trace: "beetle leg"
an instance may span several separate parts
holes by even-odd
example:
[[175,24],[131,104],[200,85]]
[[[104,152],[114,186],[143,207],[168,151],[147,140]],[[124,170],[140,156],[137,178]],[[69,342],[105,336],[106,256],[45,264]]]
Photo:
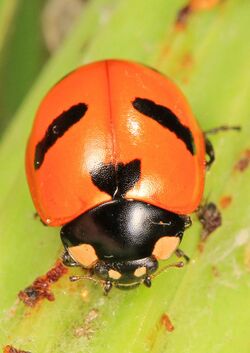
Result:
[[43,221],[39,216],[38,212],[34,212],[33,214],[33,218],[36,220],[39,219],[41,223],[45,226],[48,226],[48,224]]
[[104,290],[104,295],[108,295],[108,294],[112,288],[112,285],[111,281],[107,280],[104,284],[103,288]]
[[204,131],[205,136],[206,135],[211,134],[215,134],[221,131],[227,131],[232,130],[239,131],[241,130],[241,126],[233,126],[221,125],[223,126],[219,126],[215,128],[214,128]]
[[181,257],[182,257],[186,260],[187,264],[190,260],[189,256],[185,254],[185,252],[179,248],[178,247],[175,251],[176,256],[180,258]]
[[206,154],[209,158],[206,162],[206,169],[208,170],[211,166],[213,163],[215,159],[215,155],[213,146],[209,139],[206,136],[205,138],[205,144]]
[[184,226],[185,230],[189,228],[190,226],[191,228],[192,222],[192,221],[190,217],[188,216],[183,216],[184,222]]
[[206,154],[207,154],[209,158],[207,162],[206,160],[206,168],[209,169],[215,159],[215,155],[212,143],[210,141],[207,137],[207,135],[211,134],[215,134],[221,131],[228,131],[232,130],[239,131],[241,130],[241,126],[228,126],[224,125],[215,128],[209,129],[211,130],[204,131],[205,142]]
[[143,282],[146,287],[150,288],[151,286],[151,277],[148,275],[147,275]]
[[65,266],[71,267],[75,267],[80,266],[70,255],[67,249],[66,248],[62,256],[62,261]]

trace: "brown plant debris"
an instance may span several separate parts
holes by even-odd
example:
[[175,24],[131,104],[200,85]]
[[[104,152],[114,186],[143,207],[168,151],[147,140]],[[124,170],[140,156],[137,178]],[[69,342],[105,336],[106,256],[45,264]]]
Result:
[[205,241],[211,233],[215,231],[217,228],[221,226],[222,222],[222,220],[221,213],[217,207],[213,202],[209,202],[198,209],[197,214],[198,218],[202,225],[201,238],[202,241]]
[[221,0],[189,0],[187,4],[180,9],[177,15],[176,22],[177,29],[184,29],[186,26],[189,18],[192,13],[195,12],[207,10],[210,10],[221,2]]
[[250,149],[246,149],[243,153],[242,157],[237,161],[234,167],[235,172],[236,171],[243,172],[249,167],[250,161]]
[[211,268],[213,276],[215,277],[219,277],[220,275],[219,271],[217,267],[218,266],[213,265]]
[[228,205],[229,207],[232,201],[232,197],[230,195],[227,195],[223,196],[220,200],[220,204],[221,208],[225,209],[226,207],[227,209]]
[[163,326],[165,327],[168,332],[172,332],[174,329],[174,327],[169,317],[165,312],[161,317],[160,321]]
[[74,335],[77,337],[85,337],[88,339],[90,339],[92,335],[93,335],[95,331],[93,323],[97,318],[99,315],[99,313],[97,309],[93,309],[91,310],[90,310],[86,317],[82,326],[78,327],[74,330]]
[[23,290],[19,292],[18,297],[24,304],[28,306],[33,307],[41,300],[45,298],[50,301],[56,300],[55,299],[54,295],[50,288],[52,284],[56,282],[66,273],[67,273],[67,269],[65,268],[60,260],[58,260],[53,268],[44,275],[37,278],[31,285],[27,287]]
[[6,345],[8,346],[3,347],[3,353],[32,353],[30,352],[17,349],[10,345]]

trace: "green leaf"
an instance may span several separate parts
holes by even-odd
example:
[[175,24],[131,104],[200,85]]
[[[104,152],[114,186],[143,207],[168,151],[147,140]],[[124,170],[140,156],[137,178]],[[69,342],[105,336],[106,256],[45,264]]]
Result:
[[[250,55],[249,28],[250,3],[246,0],[237,1],[226,0],[206,11],[198,11],[191,13],[183,29],[177,29],[175,22],[179,11],[185,3],[181,0],[161,1],[156,2],[96,0],[88,3],[82,16],[69,38],[44,69],[6,133],[0,147],[1,179],[1,203],[0,222],[1,226],[0,289],[1,296],[0,307],[1,312],[0,341],[2,345],[11,344],[18,348],[37,353],[86,352],[179,352],[248,353],[250,348],[248,333],[250,312],[249,293],[250,242],[249,167],[249,134],[250,130],[249,109],[250,87],[249,59]],[[218,203],[221,208],[223,219],[222,226],[209,236],[202,252],[198,249],[200,226],[193,216],[194,224],[185,234],[181,248],[191,256],[191,263],[182,269],[170,269],[153,280],[152,289],[142,287],[126,292],[113,289],[108,297],[103,297],[100,287],[88,282],[70,283],[67,274],[51,287],[56,301],[42,301],[34,308],[28,308],[16,301],[17,293],[32,283],[36,277],[48,271],[62,251],[57,229],[43,226],[33,215],[34,210],[25,181],[23,161],[25,146],[34,113],[42,97],[52,84],[77,65],[94,60],[108,57],[125,58],[139,61],[157,68],[177,82],[187,96],[198,120],[204,130],[223,125],[242,125],[242,131],[222,133],[211,137],[216,153],[216,162],[207,174],[204,199]],[[167,314],[174,326],[174,331],[168,332],[161,320],[163,314]],[[222,208],[224,197],[232,201]],[[77,274],[80,270],[70,270],[68,274]],[[235,167],[241,158],[241,168]],[[174,255],[169,262],[175,262]]]
[[10,30],[10,25],[12,24],[13,18],[14,17],[18,6],[19,0],[7,1],[9,0],[0,0],[0,52],[2,52],[5,43],[7,38],[8,38],[8,34]]
[[1,92],[0,101],[0,135],[9,123],[25,95],[45,62],[48,55],[45,49],[41,33],[41,27],[40,14],[42,7],[43,0],[38,0],[31,2],[24,0],[13,0],[9,1],[3,1],[2,6],[2,11],[0,10],[0,50],[1,54],[0,63],[0,88]]

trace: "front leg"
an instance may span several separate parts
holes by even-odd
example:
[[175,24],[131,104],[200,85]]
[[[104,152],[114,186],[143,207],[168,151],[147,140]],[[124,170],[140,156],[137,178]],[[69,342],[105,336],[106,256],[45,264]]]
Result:
[[208,170],[211,166],[213,163],[215,159],[215,154],[213,146],[209,139],[208,139],[205,134],[205,143],[206,155],[208,156],[208,160],[206,160],[206,169]]
[[186,261],[187,264],[190,260],[189,256],[185,254],[185,252],[179,248],[178,247],[175,251],[176,256],[180,258],[181,257],[183,257]]
[[66,248],[62,256],[62,261],[65,266],[72,267],[76,267],[81,265],[75,261],[70,255],[67,249]]
[[204,132],[205,142],[206,155],[208,156],[208,160],[206,162],[206,166],[207,170],[210,168],[213,163],[215,159],[215,155],[213,146],[209,139],[208,140],[207,135],[211,134],[215,134],[221,131],[228,131],[233,130],[238,131],[242,130],[240,126],[228,126],[224,125],[216,128],[211,129]]

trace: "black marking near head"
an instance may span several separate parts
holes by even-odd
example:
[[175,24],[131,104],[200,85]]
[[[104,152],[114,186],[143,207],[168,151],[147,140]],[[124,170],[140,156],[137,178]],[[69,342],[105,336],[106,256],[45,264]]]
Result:
[[82,244],[90,244],[95,248],[98,258],[107,261],[125,261],[145,258],[151,256],[155,243],[161,238],[167,236],[181,238],[185,229],[185,217],[146,203],[141,201],[133,200],[120,199],[110,201],[97,206],[81,215],[65,225],[61,230],[61,237],[65,248]]
[[148,99],[140,98],[136,98],[132,103],[133,107],[138,111],[143,114],[153,119],[163,126],[168,129],[172,132],[180,139],[184,142],[187,148],[193,156],[195,152],[193,136],[189,128],[181,124],[178,118],[171,110],[166,107],[159,105]]
[[113,200],[124,196],[136,183],[140,179],[141,169],[141,160],[136,159],[126,164],[120,162],[116,165],[111,163],[107,164],[99,164],[98,167],[91,171],[90,172],[91,177],[93,182],[100,190],[105,192],[112,196]]
[[88,107],[85,103],[80,103],[73,106],[66,111],[65,111],[52,121],[47,130],[42,140],[36,145],[34,163],[34,168],[39,170],[44,160],[45,156],[47,152],[56,142],[59,138],[63,136],[66,131],[83,117],[86,112]]

